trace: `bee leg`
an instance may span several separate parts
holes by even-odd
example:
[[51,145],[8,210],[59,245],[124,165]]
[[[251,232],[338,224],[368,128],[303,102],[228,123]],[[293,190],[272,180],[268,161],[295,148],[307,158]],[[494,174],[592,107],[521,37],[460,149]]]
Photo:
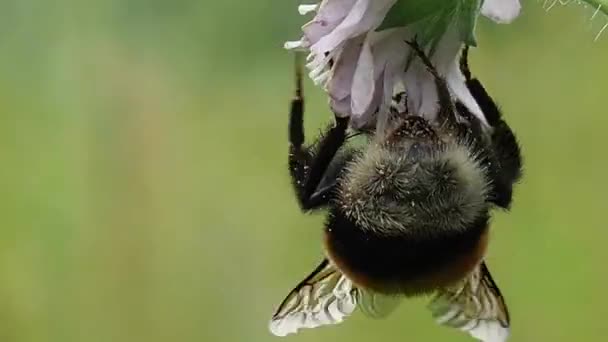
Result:
[[498,206],[505,209],[509,209],[512,201],[513,185],[521,178],[522,172],[522,164],[520,148],[516,138],[509,126],[501,119],[496,127],[495,126],[491,136],[491,147],[494,153],[495,162],[493,182],[493,190],[491,196],[491,201]]
[[503,191],[496,191],[494,202],[499,206],[506,209],[510,206],[512,189],[513,184],[521,178],[522,168],[522,164],[520,148],[516,138],[513,132],[509,126],[503,119],[499,108],[478,79],[472,77],[468,62],[468,53],[469,47],[465,46],[461,54],[460,63],[461,71],[465,77],[467,87],[480,107],[488,123],[494,128],[491,137],[491,143],[500,167],[498,174],[499,179],[494,183],[502,184]]
[[479,146],[479,151],[484,150],[487,146],[491,149],[490,153],[484,154],[483,163],[487,165],[488,173],[492,185],[488,200],[498,206],[503,208],[508,209],[512,200],[513,182],[506,179],[503,165],[504,161],[498,154],[497,146],[491,136],[486,139],[487,133],[483,132],[479,118],[472,114],[465,105],[458,101],[456,107],[458,114],[466,120],[466,123],[460,123],[456,125],[456,130],[459,135],[466,140]]
[[520,147],[516,137],[511,129],[505,121],[501,120],[499,124],[494,129],[492,140],[493,147],[502,167],[502,174],[506,182],[512,185],[520,179],[522,175],[522,160]]
[[481,163],[486,167],[491,186],[488,196],[488,201],[500,207],[505,208],[509,208],[512,198],[512,183],[504,180],[502,169],[502,162],[496,154],[496,150],[490,135],[483,130],[481,120],[475,115],[461,102],[457,101],[455,105],[458,115],[462,118],[464,118],[464,122],[457,123],[454,127],[457,134],[463,141],[468,141],[471,147],[478,151],[485,151],[479,154]]
[[295,191],[298,198],[302,202],[305,181],[312,158],[312,154],[309,147],[303,146],[305,138],[303,124],[304,104],[304,100],[302,88],[302,71],[299,59],[296,59],[296,67],[295,71],[296,83],[295,97],[291,100],[291,105],[289,119],[288,135],[289,143],[289,155],[288,159],[289,169]]
[[457,122],[455,114],[456,112],[449,89],[445,80],[438,72],[426,54],[419,45],[416,39],[412,41],[405,41],[417,55],[434,78],[438,96],[438,101],[440,106],[437,118],[440,124],[449,123],[454,124]]
[[458,114],[460,116],[466,120],[466,124],[462,124],[467,127],[472,134],[469,134],[473,137],[478,140],[480,140],[482,136],[483,132],[479,118],[472,114],[469,110],[460,100],[455,103],[455,107]]
[[302,209],[309,210],[325,206],[329,201],[328,193],[334,188],[330,186],[317,192],[317,188],[336,153],[346,139],[346,131],[348,124],[348,119],[336,118],[336,125],[328,129],[314,146],[318,146],[314,154],[309,147],[304,146],[305,135],[303,126],[304,102],[302,87],[302,74],[300,61],[296,61],[296,92],[291,104],[289,124],[289,168],[295,191]]
[[336,124],[332,127],[318,140],[316,153],[311,162],[310,167],[303,189],[303,195],[301,199],[302,208],[306,210],[312,209],[328,203],[330,198],[330,194],[335,187],[335,181],[321,189],[317,190],[337,152],[342,146],[346,139],[346,132],[349,122],[348,118],[342,118],[336,117]]
[[501,114],[499,108],[487,92],[479,80],[472,77],[468,62],[468,56],[469,46],[465,46],[462,51],[460,61],[460,67],[461,71],[465,77],[467,87],[482,110],[485,117],[490,126],[496,126],[501,120]]

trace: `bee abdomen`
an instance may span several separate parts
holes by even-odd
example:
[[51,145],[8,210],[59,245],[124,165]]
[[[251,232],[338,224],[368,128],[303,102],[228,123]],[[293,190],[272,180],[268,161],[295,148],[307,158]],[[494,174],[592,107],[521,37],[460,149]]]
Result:
[[325,247],[329,258],[357,285],[385,294],[401,294],[409,296],[431,292],[437,289],[454,284],[462,279],[479,264],[485,253],[487,242],[487,217],[481,218],[472,228],[462,232],[442,230],[444,232],[451,232],[435,236],[384,236],[352,228],[351,223],[346,218],[332,215],[325,233]]

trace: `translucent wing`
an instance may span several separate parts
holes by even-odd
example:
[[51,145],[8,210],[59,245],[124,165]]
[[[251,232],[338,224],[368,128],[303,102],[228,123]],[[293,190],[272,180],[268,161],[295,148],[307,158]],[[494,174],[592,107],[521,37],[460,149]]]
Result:
[[283,336],[296,332],[301,328],[315,328],[321,326],[340,323],[355,310],[357,302],[357,290],[349,280],[327,260],[325,259],[314,271],[292,290],[281,304],[272,318],[269,325],[270,330],[274,335]]
[[377,293],[358,288],[357,293],[358,306],[365,315],[372,318],[381,319],[386,317],[392,313],[396,309],[400,302],[400,298],[395,296],[390,296]]
[[507,307],[498,287],[492,278],[486,265],[482,263],[474,272],[458,286],[440,291],[432,301],[429,307],[437,321],[440,324],[457,328],[484,342],[505,342],[509,335],[510,318]]

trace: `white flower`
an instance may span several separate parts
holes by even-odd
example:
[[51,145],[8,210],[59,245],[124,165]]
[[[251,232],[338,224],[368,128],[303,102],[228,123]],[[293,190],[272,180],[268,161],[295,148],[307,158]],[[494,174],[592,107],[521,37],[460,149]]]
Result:
[[513,21],[519,14],[521,9],[520,0],[484,0],[481,9],[482,14],[498,23],[509,23]]
[[[446,3],[452,6],[450,11],[439,12],[403,26],[377,30],[384,21],[387,14],[398,1],[415,1],[411,0],[323,0],[320,4],[299,6],[300,14],[316,12],[315,17],[302,28],[303,36],[299,41],[286,43],[286,48],[304,48],[309,50],[308,63],[311,78],[326,89],[329,95],[331,108],[337,115],[350,116],[354,126],[366,125],[375,118],[374,113],[384,115],[387,111],[396,88],[406,89],[409,110],[431,119],[437,114],[437,96],[433,78],[417,59],[409,63],[410,47],[405,42],[419,35],[428,35],[430,26],[442,23],[435,35],[423,43],[428,49],[432,49],[431,60],[439,73],[445,77],[453,96],[467,106],[471,112],[485,121],[480,109],[464,84],[464,78],[458,66],[457,56],[463,44],[463,37],[469,34],[456,18],[452,18],[465,3],[477,3],[476,0],[458,0]],[[516,18],[520,10],[519,0],[485,0],[479,9],[483,15],[498,23],[508,23]],[[448,16],[446,21],[437,20],[442,14]]]

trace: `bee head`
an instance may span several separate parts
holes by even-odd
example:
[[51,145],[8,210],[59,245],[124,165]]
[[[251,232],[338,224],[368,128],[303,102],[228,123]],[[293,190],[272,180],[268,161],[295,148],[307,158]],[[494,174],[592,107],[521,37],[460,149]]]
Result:
[[482,218],[487,217],[488,207],[489,179],[487,170],[482,161],[482,153],[472,144],[454,137],[443,139],[415,139],[399,138],[395,144],[378,143],[370,145],[367,150],[348,166],[341,185],[339,198],[340,212],[359,228],[387,235],[418,234],[429,235],[442,232],[464,231]]

